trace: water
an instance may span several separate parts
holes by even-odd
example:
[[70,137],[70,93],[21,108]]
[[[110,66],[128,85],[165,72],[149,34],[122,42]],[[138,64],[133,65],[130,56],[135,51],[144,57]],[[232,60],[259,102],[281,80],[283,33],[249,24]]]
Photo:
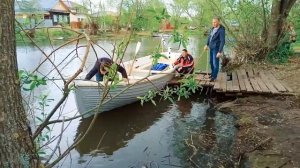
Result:
[[[159,102],[157,106],[147,103],[142,107],[139,102],[99,115],[94,126],[81,143],[63,160],[59,163],[59,167],[103,167],[107,168],[124,167],[190,167],[192,163],[186,160],[194,153],[185,143],[193,139],[194,145],[200,148],[193,160],[201,167],[207,167],[207,165],[216,166],[220,164],[227,164],[224,160],[230,160],[230,158],[221,160],[230,153],[234,131],[233,125],[234,121],[233,117],[217,112],[208,110],[210,106],[203,99],[196,95],[188,100],[182,100],[174,104],[167,102]],[[68,77],[74,73],[78,68],[80,63],[80,59],[84,53],[84,48],[78,49],[79,57],[73,56],[64,60],[69,52],[74,49],[75,43],[65,47],[54,54],[51,59],[58,67],[62,73],[63,77]],[[18,63],[19,69],[25,69],[32,72],[44,58],[44,57],[35,47],[30,46],[17,46]],[[88,118],[86,119],[77,119],[71,122],[64,123],[65,131],[61,141],[61,151],[67,148],[80,135],[84,134],[92,119]],[[62,81],[50,80],[47,86],[38,88],[32,95],[24,94],[25,100],[32,101],[35,95],[46,94],[55,100],[46,107],[46,112],[52,109],[62,96]],[[139,52],[138,57],[151,54],[160,40],[157,38],[139,38],[134,40],[130,43],[124,59],[128,61],[134,52],[137,41],[142,41],[142,46]],[[78,112],[76,106],[73,93],[71,94],[63,105],[55,114],[52,119],[75,116]],[[201,60],[197,60],[203,47],[203,42],[197,38],[191,37],[188,49],[198,62],[199,69],[206,68],[206,58],[201,56]],[[40,75],[47,75],[47,77],[57,79],[59,74],[53,68],[49,62],[45,62],[37,71]],[[53,139],[57,137],[61,131],[62,124],[56,124],[51,126],[50,138]],[[109,39],[102,39],[97,42],[109,52],[113,49],[112,45],[113,41]],[[88,58],[86,66],[83,73],[84,74],[92,67],[96,58],[96,54],[91,52]],[[29,113],[35,116],[41,116],[40,111],[36,110],[38,103],[34,101],[35,109],[28,109]],[[49,54],[57,45],[52,46],[48,45],[42,45],[42,49]],[[105,52],[96,47],[97,56],[108,56]],[[46,149],[46,159],[52,150]],[[54,143],[48,146],[53,149],[56,144]],[[35,121],[35,117],[31,117],[31,122]],[[172,45],[173,50],[178,46]],[[84,45],[83,41],[80,45]]]
[[[192,153],[189,147],[186,146],[185,140],[190,138],[191,135],[194,135],[195,146],[199,145],[195,137],[202,136],[203,140],[207,138],[210,142],[208,147],[204,145],[206,149],[198,152],[194,162],[198,162],[201,167],[207,167],[210,163],[212,167],[218,165],[215,161],[229,156],[233,140],[234,128],[233,129],[234,118],[221,113],[208,110],[209,106],[204,100],[195,96],[188,100],[182,100],[174,104],[167,102],[160,102],[158,108],[147,102],[142,108],[138,102],[103,114],[98,117],[95,125],[82,143],[75,148],[71,155],[73,159],[67,158],[63,167],[103,167],[107,168],[126,167],[140,167],[144,166],[151,167],[190,167],[191,165],[187,159]],[[78,137],[78,135],[83,134],[89,125],[92,119],[88,118],[80,120],[74,138]],[[207,134],[200,134],[205,131]]]

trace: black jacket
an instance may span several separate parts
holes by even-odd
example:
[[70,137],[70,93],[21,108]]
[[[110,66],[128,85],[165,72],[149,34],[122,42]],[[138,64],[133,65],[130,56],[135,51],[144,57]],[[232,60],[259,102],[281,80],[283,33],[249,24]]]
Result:
[[[108,63],[112,64],[113,62],[110,58],[102,57],[104,58],[99,58],[96,62],[94,66],[86,76],[85,78],[86,80],[90,80],[98,71],[101,76],[103,74],[100,74],[100,67],[101,63]],[[128,78],[126,71],[122,66],[118,65],[117,66],[117,71],[121,73],[123,78]]]

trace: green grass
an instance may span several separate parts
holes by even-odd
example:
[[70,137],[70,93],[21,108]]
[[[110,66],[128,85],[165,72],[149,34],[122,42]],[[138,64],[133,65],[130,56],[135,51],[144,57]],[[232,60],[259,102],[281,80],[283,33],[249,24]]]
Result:
[[300,52],[300,42],[299,42],[292,44],[293,50],[297,52]]
[[[57,38],[63,37],[65,39],[72,38],[70,37],[75,37],[76,33],[75,33],[71,31],[60,29],[49,29],[48,33],[47,30],[48,29],[37,29],[35,33],[35,37],[33,38],[35,42],[41,43],[45,42],[49,42],[49,38],[53,40],[54,40]],[[16,42],[19,43],[28,43],[32,41],[26,36],[24,32],[20,32],[16,31]]]

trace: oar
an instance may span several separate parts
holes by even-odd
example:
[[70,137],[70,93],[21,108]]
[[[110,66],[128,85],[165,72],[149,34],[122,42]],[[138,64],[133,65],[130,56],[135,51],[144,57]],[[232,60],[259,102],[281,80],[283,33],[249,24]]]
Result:
[[133,60],[132,59],[132,64],[130,68],[129,74],[130,76],[134,65],[134,63],[136,59],[137,54],[141,46],[141,42],[138,42],[136,48]]

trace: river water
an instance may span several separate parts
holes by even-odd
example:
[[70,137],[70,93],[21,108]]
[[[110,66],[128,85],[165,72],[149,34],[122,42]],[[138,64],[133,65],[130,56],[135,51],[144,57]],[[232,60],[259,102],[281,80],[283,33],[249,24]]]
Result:
[[[233,125],[234,121],[233,117],[219,112],[210,110],[209,105],[205,99],[198,95],[193,95],[189,100],[180,100],[174,104],[165,101],[161,101],[155,106],[150,103],[146,103],[142,107],[139,102],[116,109],[109,112],[102,113],[97,119],[95,125],[90,132],[80,144],[66,157],[58,164],[58,167],[101,167],[106,168],[139,167],[192,167],[191,162],[187,160],[193,153],[192,148],[188,147],[186,143],[193,139],[193,143],[197,144],[199,149],[193,159],[200,167],[214,167],[226,164],[222,161],[230,160],[230,151],[233,140],[234,130]],[[62,96],[62,82],[59,80],[49,80],[47,86],[43,86],[36,89],[31,95],[24,93],[24,99],[32,104],[33,109],[28,109],[28,113],[34,115],[30,120],[34,123],[36,122],[35,117],[42,116],[42,112],[38,108],[38,100],[34,96],[43,94],[54,100],[48,102],[48,106],[45,107],[45,113],[52,109]],[[84,48],[78,49],[79,57],[71,56],[64,60],[68,54],[73,50],[76,44],[75,43],[66,46],[54,53],[51,59],[58,67],[64,77],[68,77],[74,73],[78,68],[80,64],[80,59],[84,53]],[[33,71],[45,57],[42,54],[37,48],[28,44],[17,46],[18,65],[19,69],[24,69],[28,71]],[[72,144],[72,143],[78,136],[83,134],[91,122],[92,118],[78,119],[63,124],[65,131],[60,143],[60,150],[62,151]],[[131,55],[134,53],[137,41],[142,41],[142,46],[137,56],[139,57],[151,54],[161,40],[158,38],[143,38],[139,37],[131,41],[125,56],[125,60],[129,60]],[[205,70],[207,59],[205,56],[199,59],[199,55],[201,55],[203,46],[205,40],[195,37],[191,37],[189,42],[188,49],[195,58],[198,69]],[[73,93],[71,94],[63,105],[54,115],[53,119],[66,117],[72,117],[78,113]],[[38,74],[43,76],[47,75],[48,79],[55,79],[59,78],[59,74],[55,71],[49,62],[45,62],[38,70]],[[51,132],[47,133],[51,139],[55,139],[60,133],[62,124],[50,125]],[[113,49],[112,45],[115,41],[111,39],[101,39],[96,42],[103,47],[109,52]],[[83,74],[86,74],[89,69],[93,66],[96,56],[95,52],[90,52]],[[55,148],[57,139],[42,151],[47,152],[41,156],[46,160],[52,152],[50,148]],[[41,47],[46,53],[50,53],[58,44],[51,45],[42,43]],[[97,56],[107,56],[107,54],[99,48],[95,46]],[[170,46],[175,50],[178,46],[176,43]],[[83,42],[78,45],[85,45]],[[210,143],[202,143],[205,141]]]

